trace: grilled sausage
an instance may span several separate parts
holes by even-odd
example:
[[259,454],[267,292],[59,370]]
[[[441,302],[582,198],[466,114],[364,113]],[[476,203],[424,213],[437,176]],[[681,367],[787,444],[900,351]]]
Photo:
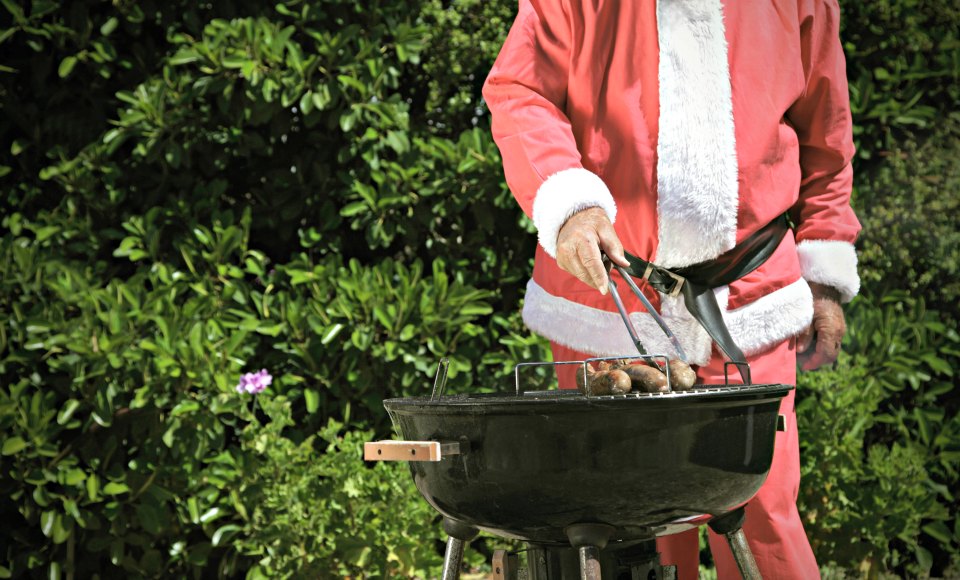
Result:
[[632,382],[629,376],[622,370],[616,370],[600,371],[590,377],[590,384],[592,392],[586,394],[595,395],[618,394],[629,393],[632,387]]
[[648,365],[647,361],[640,359],[618,359],[616,360],[608,360],[600,361],[598,364],[600,370],[621,370],[627,367],[635,365]]
[[659,369],[641,364],[640,364],[638,365],[631,365],[622,369],[630,378],[632,386],[643,392],[654,393],[658,392],[663,393],[670,391],[666,376]]
[[586,384],[584,384],[584,375],[582,369],[578,369],[577,376],[577,381],[578,389],[583,393],[589,396],[595,396],[615,394],[624,394],[629,392],[632,386],[630,378],[626,373],[620,370],[608,370],[594,371],[588,364],[588,369],[586,379]]
[[686,363],[677,359],[668,361],[668,365],[670,373],[670,379],[671,385],[674,390],[683,391],[692,389],[696,382],[696,372]]

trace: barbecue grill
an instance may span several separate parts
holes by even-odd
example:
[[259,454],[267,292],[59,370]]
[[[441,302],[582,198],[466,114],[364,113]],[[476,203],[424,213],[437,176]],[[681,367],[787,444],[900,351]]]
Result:
[[[444,580],[458,578],[464,544],[481,530],[528,543],[525,577],[532,580],[576,578],[670,578],[676,568],[660,566],[654,539],[705,524],[727,537],[744,578],[760,578],[742,531],[743,505],[758,491],[771,466],[776,431],[781,427],[780,400],[794,387],[777,384],[749,385],[749,369],[743,362],[736,365],[746,384],[700,385],[686,391],[590,396],[577,391],[523,391],[520,380],[520,369],[535,365],[579,364],[585,378],[590,363],[617,358],[639,358],[664,370],[672,385],[667,357],[646,354],[627,317],[611,279],[610,291],[641,355],[556,363],[524,363],[517,365],[513,393],[461,395],[445,395],[446,365],[441,360],[431,396],[387,400],[383,403],[403,441],[382,441],[365,444],[365,460],[407,460],[418,491],[443,517],[448,539],[443,571]],[[518,558],[499,550],[493,558],[497,578],[518,578]],[[669,338],[673,333],[660,321]]]
[[667,393],[637,393],[588,397],[576,391],[517,391],[510,395],[442,395],[442,385],[432,396],[385,400],[384,404],[403,440],[367,444],[367,459],[409,460],[415,484],[426,501],[443,515],[450,538],[444,577],[454,578],[462,547],[480,529],[502,537],[523,540],[537,549],[585,548],[585,558],[600,561],[599,550],[608,544],[610,552],[661,536],[676,533],[728,514],[739,515],[738,509],[754,495],[764,481],[771,464],[780,401],[793,387],[782,385],[721,385]]

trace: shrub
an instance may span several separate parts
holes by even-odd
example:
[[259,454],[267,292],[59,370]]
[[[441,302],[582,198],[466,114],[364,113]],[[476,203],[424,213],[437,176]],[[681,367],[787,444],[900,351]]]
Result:
[[956,321],[956,305],[960,297],[960,236],[955,217],[960,210],[960,167],[955,161],[960,155],[960,120],[948,120],[928,138],[921,142],[908,141],[886,153],[874,171],[860,178],[854,202],[864,229],[858,243],[863,284],[876,294],[894,290],[904,290],[921,297],[950,319]]
[[214,545],[231,543],[237,558],[222,572],[231,575],[247,567],[241,564],[255,560],[246,577],[325,577],[392,576],[427,578],[442,562],[435,543],[444,537],[437,514],[416,494],[406,463],[379,463],[369,468],[360,460],[363,442],[373,440],[373,431],[343,432],[343,424],[334,421],[299,444],[284,436],[283,429],[293,426],[289,402],[266,397],[262,406],[270,422],[251,421],[241,436],[242,447],[251,461],[240,467],[232,455],[223,456],[224,471],[229,470],[229,486],[235,490],[249,511],[239,509],[232,520],[221,520],[213,538]]
[[926,135],[945,118],[957,119],[956,104],[960,98],[960,9],[950,0],[880,0],[873,2],[842,2],[841,34],[847,59],[852,109],[861,168],[870,169],[879,156],[907,142]]
[[956,406],[943,408],[940,403],[944,394],[952,391],[953,369],[960,358],[958,333],[940,322],[937,313],[925,310],[921,301],[895,294],[874,305],[862,297],[855,302],[849,316],[850,328],[843,355],[834,369],[799,375],[797,410],[803,462],[800,510],[820,564],[831,563],[872,576],[887,570],[914,575],[932,571],[938,576],[957,557],[960,540],[955,492],[960,482],[960,417]]
[[[498,33],[492,20],[457,18],[438,2],[394,3],[370,12],[349,1],[255,6],[131,3],[111,7],[97,3],[2,5],[14,21],[3,35],[4,53],[1,134],[11,148],[0,152],[3,218],[0,233],[0,351],[1,513],[8,524],[0,534],[0,576],[124,574],[132,577],[240,573],[258,562],[262,573],[288,573],[302,565],[412,575],[437,562],[436,546],[386,538],[409,524],[405,514],[427,510],[400,469],[361,466],[354,451],[359,440],[386,434],[383,397],[425,393],[440,356],[451,358],[451,389],[499,389],[509,360],[544,359],[544,343],[522,331],[516,306],[534,242],[504,186],[489,131],[457,116],[443,123],[443,112],[413,109],[471,93],[448,76],[421,77],[421,70],[445,70],[443,52],[425,53],[431,42],[458,44],[463,63],[488,66],[465,35],[452,42],[442,28],[474,24],[488,37]],[[284,409],[253,417],[233,388],[241,372],[267,367],[277,377],[270,389]],[[325,525],[331,534],[311,545],[321,557],[305,563],[292,549]],[[347,548],[350,537],[369,539],[370,553]],[[333,480],[351,473],[357,488],[345,491]],[[473,14],[494,14],[478,2],[459,3]],[[385,496],[411,509],[380,509]],[[279,501],[299,501],[283,518]],[[265,436],[274,442],[264,455],[256,448]],[[368,517],[343,518],[362,504]],[[316,490],[316,507],[305,498]]]

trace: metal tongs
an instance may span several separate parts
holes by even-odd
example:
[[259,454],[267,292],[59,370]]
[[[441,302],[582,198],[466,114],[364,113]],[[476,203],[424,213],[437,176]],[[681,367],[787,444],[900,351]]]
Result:
[[666,323],[623,267],[615,264],[603,255],[603,263],[607,272],[609,290],[622,319],[633,342],[641,355],[648,354],[635,330],[619,294],[617,285],[612,276],[612,270],[616,269],[627,283],[634,295],[638,297],[648,312],[666,335],[674,349],[678,358],[684,362],[689,361],[679,341]]

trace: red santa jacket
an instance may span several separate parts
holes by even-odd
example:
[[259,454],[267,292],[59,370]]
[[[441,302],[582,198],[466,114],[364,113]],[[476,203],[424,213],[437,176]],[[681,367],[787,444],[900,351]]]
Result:
[[[552,340],[581,351],[604,355],[626,354],[634,350],[611,300],[560,269],[554,259],[558,230],[572,213],[595,205],[605,209],[627,251],[667,267],[685,266],[714,258],[788,210],[797,226],[766,264],[740,280],[715,290],[732,336],[747,354],[757,353],[797,333],[812,320],[812,299],[807,281],[832,285],[849,301],[859,289],[854,242],[860,226],[849,205],[854,152],[844,58],[838,36],[839,8],[835,0],[775,0],[760,2],[702,0],[521,0],[518,14],[484,87],[483,96],[492,113],[494,137],[501,151],[508,184],[522,208],[537,226],[540,243],[522,314],[528,327]],[[694,364],[709,360],[711,340],[677,299],[648,292],[678,336]],[[624,296],[636,328],[649,351],[673,355],[668,342],[636,299]]]

